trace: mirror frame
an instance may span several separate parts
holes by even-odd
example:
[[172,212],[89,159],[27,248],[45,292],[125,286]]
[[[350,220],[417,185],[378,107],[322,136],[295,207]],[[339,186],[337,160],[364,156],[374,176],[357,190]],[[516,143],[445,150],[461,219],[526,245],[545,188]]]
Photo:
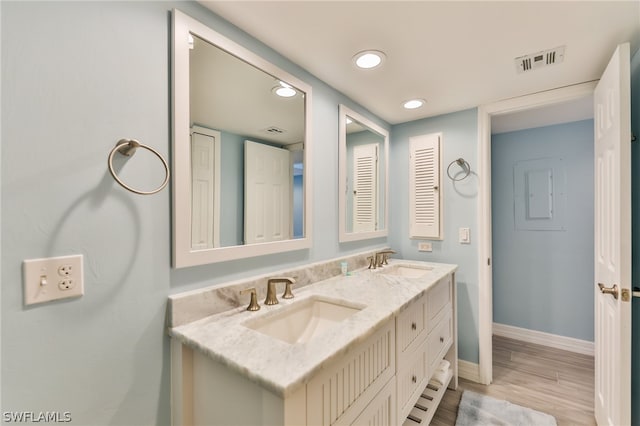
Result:
[[[198,21],[178,10],[173,8],[172,32],[172,126],[172,158],[173,178],[172,201],[172,228],[173,246],[172,261],[174,268],[179,268],[220,262],[310,248],[312,243],[312,225],[311,162],[312,144],[311,119],[312,91],[311,86]],[[195,250],[191,249],[191,196],[190,143],[189,52],[188,37],[191,32],[195,35],[264,72],[289,83],[305,93],[304,177],[303,183],[304,197],[304,237],[281,241]]]
[[[341,104],[339,107],[339,242],[349,242],[388,236],[388,216],[389,174],[388,170],[389,156],[389,132],[362,115]],[[346,198],[347,184],[347,153],[346,144],[347,140],[346,125],[346,117],[348,116],[366,126],[372,131],[384,137],[384,162],[381,169],[384,171],[384,189],[383,193],[384,199],[384,219],[380,225],[380,229],[369,232],[347,232],[346,223],[346,212],[347,202]]]

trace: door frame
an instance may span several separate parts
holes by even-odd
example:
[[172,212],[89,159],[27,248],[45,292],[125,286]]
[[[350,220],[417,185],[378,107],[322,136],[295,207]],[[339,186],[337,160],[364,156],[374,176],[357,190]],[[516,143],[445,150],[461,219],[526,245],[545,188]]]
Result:
[[491,117],[499,115],[543,107],[578,99],[593,95],[597,81],[592,81],[487,104],[478,107],[478,166],[479,188],[478,223],[478,239],[479,245],[478,268],[479,285],[478,326],[479,360],[477,377],[480,383],[487,385],[491,383],[493,378],[492,339],[493,318],[492,239],[492,214],[491,207],[492,203],[491,186]]

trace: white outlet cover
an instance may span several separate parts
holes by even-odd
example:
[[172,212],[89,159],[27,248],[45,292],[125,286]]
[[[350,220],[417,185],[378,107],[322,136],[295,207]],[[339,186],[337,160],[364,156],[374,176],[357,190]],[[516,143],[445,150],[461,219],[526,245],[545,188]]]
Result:
[[421,242],[419,243],[418,244],[418,251],[423,252],[432,252],[432,243],[428,242]]
[[84,295],[83,270],[83,255],[71,255],[51,258],[29,259],[23,261],[23,269],[24,299],[25,305],[37,304],[59,299],[72,298]]

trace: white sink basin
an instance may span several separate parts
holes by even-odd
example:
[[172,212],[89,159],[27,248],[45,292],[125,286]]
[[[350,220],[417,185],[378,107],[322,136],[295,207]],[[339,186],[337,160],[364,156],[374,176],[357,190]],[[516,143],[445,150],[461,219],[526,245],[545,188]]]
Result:
[[431,271],[434,268],[427,266],[422,266],[403,264],[394,264],[396,265],[384,266],[380,272],[384,274],[394,275],[409,278],[418,278],[422,277]]
[[246,327],[291,344],[307,342],[328,329],[338,324],[347,318],[364,308],[364,306],[360,306],[341,301],[337,301],[316,297],[312,297],[292,304],[271,315],[267,315],[252,319],[242,324]]

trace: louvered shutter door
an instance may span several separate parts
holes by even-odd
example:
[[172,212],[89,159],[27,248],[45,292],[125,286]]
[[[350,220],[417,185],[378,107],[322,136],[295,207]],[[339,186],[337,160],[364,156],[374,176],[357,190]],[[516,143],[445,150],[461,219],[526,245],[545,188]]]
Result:
[[409,196],[410,206],[410,238],[442,239],[441,226],[442,215],[440,179],[440,144],[441,134],[429,134],[410,138],[410,192]]
[[377,144],[362,145],[355,146],[353,151],[354,163],[354,226],[354,232],[364,232],[375,231],[376,227],[377,197]]

